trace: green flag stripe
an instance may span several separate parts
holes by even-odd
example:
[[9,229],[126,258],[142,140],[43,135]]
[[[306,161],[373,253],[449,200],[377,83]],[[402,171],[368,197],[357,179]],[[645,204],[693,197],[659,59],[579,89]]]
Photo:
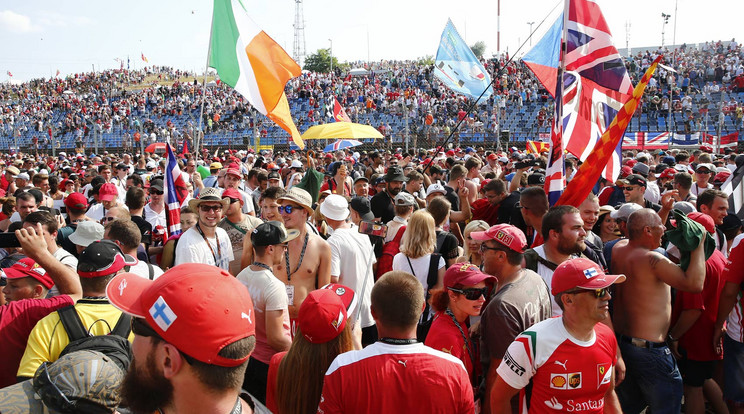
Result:
[[209,62],[209,66],[216,69],[221,81],[226,83],[232,87],[236,85],[240,75],[240,69],[238,63],[236,51],[236,45],[240,35],[240,31],[236,24],[230,0],[215,0],[214,5]]

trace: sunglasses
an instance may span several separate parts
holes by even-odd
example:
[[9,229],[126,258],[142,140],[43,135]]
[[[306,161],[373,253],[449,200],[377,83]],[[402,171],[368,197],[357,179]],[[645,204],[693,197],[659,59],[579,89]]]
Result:
[[299,207],[296,207],[291,205],[287,205],[285,206],[280,206],[278,207],[278,211],[281,213],[290,214],[297,209],[299,209]]
[[483,253],[487,250],[500,251],[506,251],[505,249],[496,247],[490,247],[485,245],[485,243],[482,243],[480,246],[480,252]]
[[485,297],[488,292],[488,287],[481,288],[469,288],[465,289],[447,288],[451,291],[462,294],[468,300],[478,300],[481,296]]
[[107,222],[116,220],[116,217],[103,217],[101,220],[101,222]]
[[159,191],[154,189],[151,189],[150,192],[150,194],[155,195],[163,195],[164,193],[163,191]]
[[[132,317],[131,322],[131,331],[136,335],[144,337],[150,337],[155,338],[161,341],[167,342],[142,318]],[[193,365],[196,360],[192,357],[179,350],[179,352],[190,365]]]
[[636,188],[632,186],[627,186],[623,188],[625,189],[623,190],[628,191],[632,191]]
[[223,207],[222,204],[214,205],[207,205],[201,204],[200,206],[199,204],[199,208],[202,212],[217,211],[222,211]]
[[599,289],[578,289],[570,291],[565,292],[569,294],[574,294],[585,293],[589,292],[593,293],[596,298],[601,298],[608,294],[609,290],[606,288],[603,288]]
[[240,201],[241,200],[234,198],[226,197],[224,198],[228,198],[230,200],[230,204],[232,204]]

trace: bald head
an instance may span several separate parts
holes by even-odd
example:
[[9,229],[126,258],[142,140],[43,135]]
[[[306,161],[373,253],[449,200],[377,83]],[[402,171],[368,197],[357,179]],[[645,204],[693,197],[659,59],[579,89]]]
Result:
[[629,240],[635,240],[639,238],[643,235],[643,231],[645,227],[662,225],[661,220],[657,213],[652,209],[648,208],[644,208],[632,213],[629,217],[627,223],[627,232]]

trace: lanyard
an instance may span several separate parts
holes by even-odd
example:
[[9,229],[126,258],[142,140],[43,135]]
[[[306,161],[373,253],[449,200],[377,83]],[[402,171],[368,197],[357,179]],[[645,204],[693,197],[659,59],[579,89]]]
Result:
[[202,237],[209,248],[213,256],[216,266],[219,266],[218,258],[221,258],[221,248],[219,239],[217,234],[215,230],[215,236],[217,247],[217,254],[215,254],[214,250],[207,238],[201,229],[199,224],[197,223],[195,227]]
[[392,338],[384,337],[386,338],[382,338],[378,339],[378,341],[384,343],[392,345],[407,345],[414,344],[418,342],[417,339],[413,338],[408,339]]
[[453,322],[458,329],[462,336],[464,340],[466,348],[470,357],[473,370],[475,372],[476,361],[475,360],[475,356],[471,348],[469,338],[465,334],[460,324],[455,317],[451,310],[448,307],[445,312],[449,316],[450,316]]
[[303,244],[298,263],[296,269],[292,272],[290,272],[290,264],[289,253],[288,249],[285,253],[286,268],[287,276],[288,283],[291,279],[291,275],[299,270],[302,263],[308,242],[309,238],[309,233],[306,233]]
[[254,262],[251,264],[261,268],[262,268],[271,272],[273,272],[272,268],[266,264],[254,261]]

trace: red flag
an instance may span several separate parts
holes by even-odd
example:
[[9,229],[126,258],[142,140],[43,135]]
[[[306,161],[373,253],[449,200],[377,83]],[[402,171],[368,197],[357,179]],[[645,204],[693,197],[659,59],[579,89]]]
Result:
[[334,109],[333,116],[335,121],[338,122],[351,122],[351,121],[350,117],[349,117],[334,96]]
[[539,155],[543,152],[550,150],[550,144],[546,142],[534,141],[527,141],[526,149],[528,153],[533,153]]
[[148,60],[142,52],[141,53],[141,57],[142,61],[143,61],[147,63],[148,63]]
[[631,98],[620,110],[591,152],[568,185],[556,205],[570,205],[578,207],[586,198],[599,178],[604,167],[610,160],[618,145],[623,138],[624,132],[633,115],[646,87],[654,72],[662,56],[659,56],[648,69],[634,90]]

